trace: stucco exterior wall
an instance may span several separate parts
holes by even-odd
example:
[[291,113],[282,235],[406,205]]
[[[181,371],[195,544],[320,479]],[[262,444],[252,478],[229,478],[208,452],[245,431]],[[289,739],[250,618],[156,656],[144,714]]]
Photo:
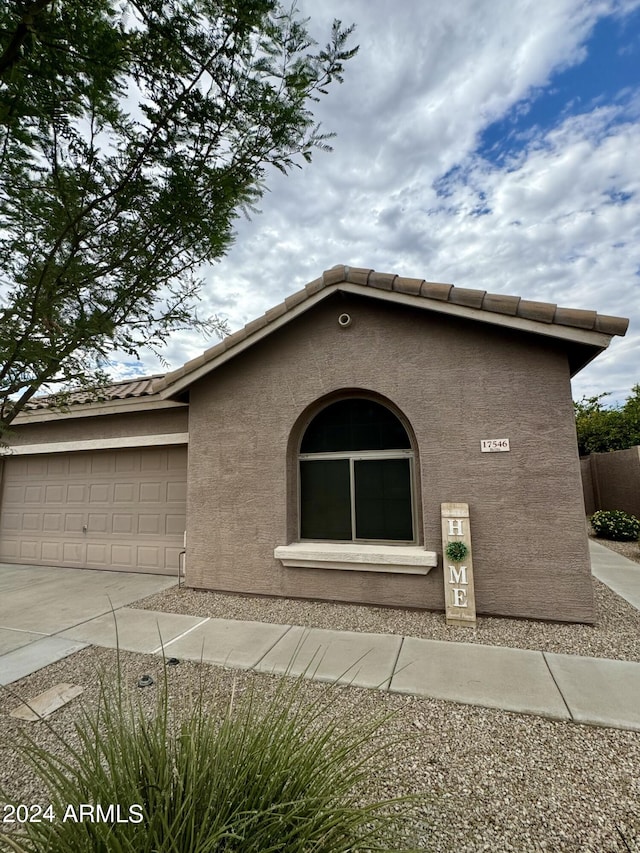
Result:
[[[187,519],[187,582],[190,586],[240,592],[317,598],[432,609],[444,609],[442,565],[423,576],[312,569],[284,568],[273,556],[273,548],[295,540],[297,483],[295,458],[299,436],[323,398],[356,389],[387,399],[407,419],[416,441],[422,528],[420,540],[427,548],[441,553],[440,502],[469,502],[474,555],[476,602],[478,613],[591,622],[593,609],[584,509],[567,360],[559,343],[461,319],[424,312],[354,296],[335,295],[199,381],[191,388],[189,475]],[[510,438],[510,453],[480,453],[481,439]],[[344,330],[336,321],[341,312],[351,313],[353,324]]]
[[592,515],[597,509],[592,471],[592,466],[591,462],[592,456],[580,458],[581,473],[585,508],[586,515]]
[[188,432],[188,407],[152,409],[145,412],[125,413],[86,417],[66,417],[34,423],[13,424],[6,443],[12,446],[21,446],[27,444],[40,444],[95,439],[119,438],[128,436],[155,435]]

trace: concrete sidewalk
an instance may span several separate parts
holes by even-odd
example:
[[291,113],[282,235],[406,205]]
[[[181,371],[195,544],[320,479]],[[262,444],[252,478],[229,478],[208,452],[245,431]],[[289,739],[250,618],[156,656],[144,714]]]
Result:
[[171,578],[142,574],[0,564],[0,685],[8,684],[69,655],[89,644],[66,639],[58,635],[66,629],[105,614],[112,618],[113,611],[175,585],[176,580]]
[[474,644],[425,640],[407,637],[304,628],[300,626],[193,617],[124,608],[116,613],[118,641],[112,613],[60,633],[59,640],[112,647],[118,642],[122,649],[203,661],[232,668],[311,677],[318,680],[424,696],[558,719],[640,731],[640,663],[634,663]]
[[634,562],[623,557],[609,548],[590,539],[590,551],[592,574],[599,580],[604,583],[636,609],[640,611],[640,564]]
[[[70,572],[75,598],[82,583],[77,612],[55,614],[46,599],[51,576],[42,575],[29,589],[39,620],[37,632],[26,614],[20,615],[3,594],[0,609],[0,654],[0,683],[6,684],[90,644],[152,654],[159,654],[259,672],[302,674],[315,679],[441,699],[576,722],[640,731],[640,663],[626,662],[466,643],[434,641],[402,636],[310,629],[299,626],[204,618],[135,609],[126,605],[174,583],[171,579],[140,575],[131,576],[131,588],[115,573],[45,569],[41,572]],[[594,574],[640,609],[640,566],[595,543],[592,548]],[[9,571],[9,584],[21,581]]]

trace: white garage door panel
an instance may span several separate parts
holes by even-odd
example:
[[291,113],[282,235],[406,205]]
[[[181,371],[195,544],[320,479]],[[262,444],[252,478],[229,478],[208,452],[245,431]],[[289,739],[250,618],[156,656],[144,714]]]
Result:
[[0,511],[0,560],[48,565],[144,571],[165,574],[177,572],[185,527],[187,449],[183,445],[109,451],[97,451],[8,458],[4,461],[2,500]]

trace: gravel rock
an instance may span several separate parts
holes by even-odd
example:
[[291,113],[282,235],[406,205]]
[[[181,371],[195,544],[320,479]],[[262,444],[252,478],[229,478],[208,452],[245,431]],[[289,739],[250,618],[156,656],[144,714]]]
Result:
[[[363,796],[372,799],[419,794],[415,818],[409,828],[418,850],[458,853],[517,851],[566,851],[570,853],[607,853],[611,851],[640,851],[640,733],[598,728],[409,696],[346,687],[331,689],[331,711],[346,729],[355,721],[393,714],[383,725],[382,734],[396,744],[381,751],[372,766]],[[29,676],[0,694],[0,715],[2,720],[0,784],[15,802],[47,804],[47,793],[18,755],[15,745],[22,729],[35,736],[39,743],[54,751],[60,749],[57,731],[73,741],[73,726],[81,706],[90,708],[97,702],[99,669],[116,670],[116,652],[104,649],[89,648]],[[272,694],[278,678],[184,661],[178,666],[164,669],[160,660],[143,655],[119,652],[126,688],[151,707],[166,672],[172,705],[196,691],[201,680],[209,702],[227,705],[232,687],[237,695],[251,686],[262,694]],[[52,728],[45,722],[29,723],[7,716],[19,702],[17,695],[29,699],[62,680],[85,686],[85,692],[51,717]],[[305,697],[316,699],[327,686],[306,681],[301,688]],[[136,686],[138,677],[148,672],[157,684],[141,692]]]
[[[587,726],[424,698],[349,687],[331,687],[331,712],[347,730],[355,721],[392,715],[383,724],[381,734],[394,745],[381,750],[371,767],[362,798],[374,800],[416,793],[419,797],[415,818],[409,828],[417,850],[451,853],[553,851],[559,853],[640,853],[640,733]],[[640,613],[594,579],[597,625],[589,626],[479,617],[476,629],[447,628],[441,613],[284,599],[255,598],[174,588],[139,603],[135,607],[194,615],[402,635],[449,641],[461,641],[635,661],[640,660]],[[53,751],[60,751],[60,734],[74,742],[74,724],[80,709],[96,707],[100,670],[116,673],[117,652],[89,647],[0,691],[0,791],[14,802],[47,804],[47,792],[15,749],[21,730],[32,734],[40,744]],[[166,668],[159,659],[120,651],[120,666],[126,688],[151,709],[166,676],[172,710],[203,686],[208,702],[226,707],[232,690],[237,694],[250,688],[269,696],[276,688],[278,677],[184,661]],[[62,681],[84,686],[84,693],[44,722],[30,723],[9,717],[11,709]],[[301,688],[304,698],[316,699],[328,686],[305,681]],[[156,682],[142,691],[136,682],[145,673]]]
[[294,599],[253,597],[174,587],[137,603],[138,608],[207,617],[257,621],[280,624],[291,624],[309,627],[399,635],[428,639],[482,644],[632,661],[640,661],[640,612],[594,578],[595,625],[581,625],[478,616],[475,628],[446,625],[443,613]]

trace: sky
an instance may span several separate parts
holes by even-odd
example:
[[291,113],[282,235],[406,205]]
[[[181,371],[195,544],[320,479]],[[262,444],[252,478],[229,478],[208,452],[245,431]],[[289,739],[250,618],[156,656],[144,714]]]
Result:
[[[233,332],[338,263],[586,309],[630,318],[629,331],[572,380],[574,400],[610,391],[609,402],[625,401],[640,375],[640,0],[393,0],[298,0],[314,38],[325,44],[333,18],[356,24],[354,39],[361,49],[345,68],[344,80],[313,109],[324,130],[336,132],[332,153],[317,152],[312,164],[285,177],[274,171],[257,217],[238,220],[235,245],[219,263],[204,271],[203,313],[220,314]],[[149,355],[138,365],[114,365],[115,373],[153,373],[176,368],[214,343],[190,332],[175,335],[163,352],[165,366]]]

